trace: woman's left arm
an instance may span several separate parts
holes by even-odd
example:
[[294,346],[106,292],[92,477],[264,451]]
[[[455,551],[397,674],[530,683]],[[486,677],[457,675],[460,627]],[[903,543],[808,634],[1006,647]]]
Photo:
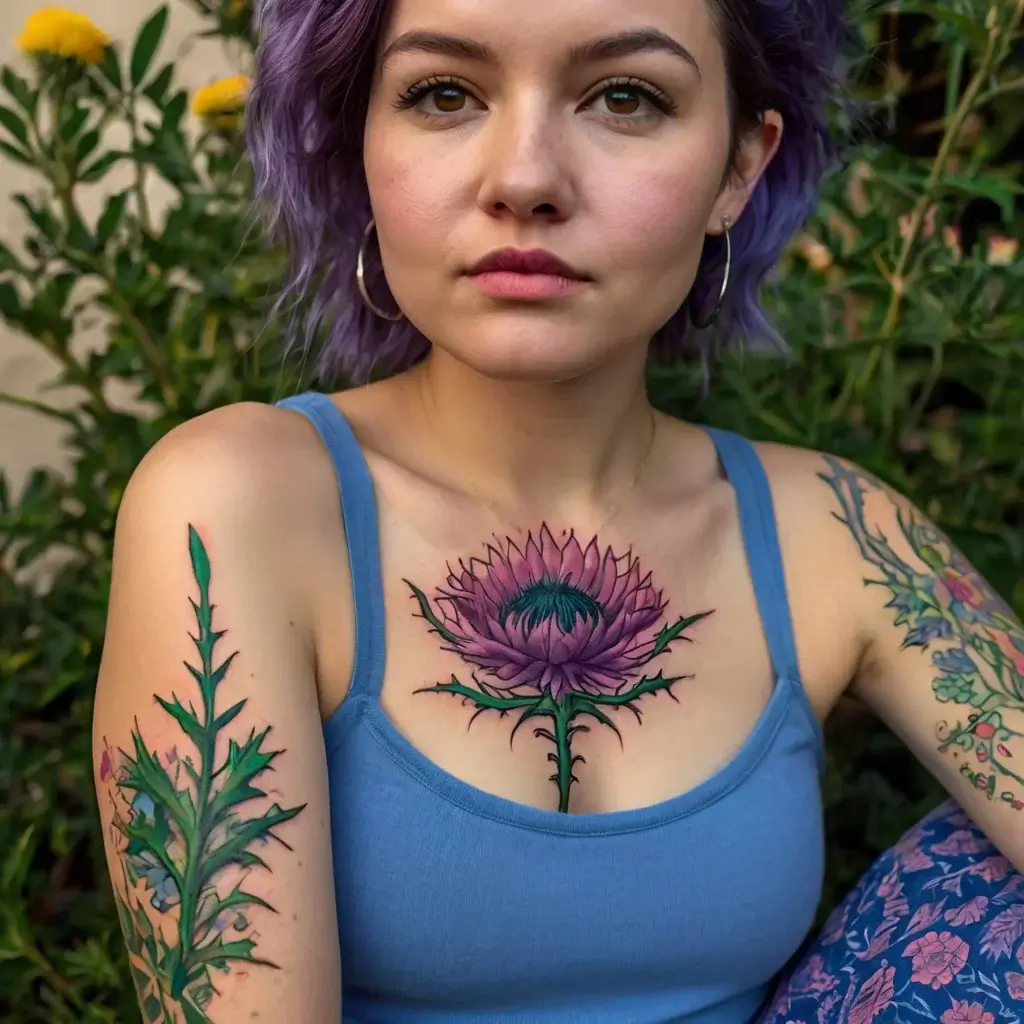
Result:
[[820,478],[831,489],[832,513],[855,543],[853,558],[837,558],[852,609],[864,628],[864,651],[850,692],[865,701],[908,746],[1017,868],[1024,871],[1024,628],[1017,616],[937,526],[907,500],[867,472],[843,460],[825,456]]

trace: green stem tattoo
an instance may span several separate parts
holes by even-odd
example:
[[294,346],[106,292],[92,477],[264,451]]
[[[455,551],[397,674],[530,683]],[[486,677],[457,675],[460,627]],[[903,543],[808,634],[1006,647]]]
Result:
[[[842,511],[833,515],[849,529],[864,559],[874,572],[864,583],[883,588],[889,596],[886,606],[894,611],[894,624],[905,628],[903,647],[932,648],[933,691],[938,703],[962,706],[964,714],[953,723],[941,721],[936,732],[939,753],[950,754],[959,762],[959,772],[977,789],[1019,810],[1024,809],[1024,776],[1009,765],[1014,755],[1010,742],[1024,737],[1024,628],[1007,604],[935,525],[911,508],[905,511],[881,481],[860,469],[825,456],[830,472],[819,475],[832,488]],[[866,496],[879,491],[893,508],[902,543],[913,556],[913,562],[901,557],[881,530],[868,524]]]
[[[211,971],[229,972],[234,964],[277,966],[256,956],[249,913],[256,908],[274,912],[269,902],[244,888],[244,878],[230,885],[230,873],[268,866],[255,849],[273,840],[289,848],[273,830],[300,813],[305,805],[284,809],[277,803],[244,817],[242,809],[268,794],[255,783],[283,751],[262,749],[271,728],[251,730],[241,743],[230,737],[222,763],[217,763],[218,741],[248,703],[244,698],[218,713],[217,692],[238,652],[217,663],[214,652],[225,632],[213,629],[213,606],[210,601],[211,563],[197,530],[189,526],[189,554],[199,600],[190,600],[197,624],[192,638],[200,665],[185,664],[198,690],[200,710],[172,694],[169,701],[155,694],[156,703],[175,721],[195,756],[179,756],[177,744],[162,756],[148,748],[137,723],[132,731],[132,751],[119,750],[120,762],[108,747],[101,756],[100,779],[112,778],[116,791],[114,829],[121,839],[124,895],[115,894],[145,1024],[170,1024],[180,1016],[188,1024],[210,1024],[205,1009],[216,991]],[[160,915],[156,923],[135,895],[140,881],[150,893],[149,903]]]
[[581,718],[611,729],[623,744],[622,734],[606,709],[626,708],[642,723],[639,699],[665,692],[675,701],[672,687],[688,675],[641,674],[643,669],[678,640],[689,640],[685,632],[713,612],[683,616],[652,633],[667,605],[631,553],[617,557],[610,548],[600,549],[595,536],[584,551],[571,532],[558,542],[545,524],[536,535],[529,534],[522,550],[511,540],[487,548],[487,560],[473,559],[448,573],[447,587],[439,588],[433,601],[419,588],[406,579],[420,616],[447,649],[474,667],[471,687],[456,677],[415,691],[450,694],[475,708],[470,724],[485,711],[517,716],[509,742],[526,722],[547,718],[550,724],[534,726],[533,735],[551,742],[555,748],[547,756],[555,769],[549,778],[558,790],[558,811],[568,813],[576,766],[586,761],[573,751],[573,738],[592,729]]

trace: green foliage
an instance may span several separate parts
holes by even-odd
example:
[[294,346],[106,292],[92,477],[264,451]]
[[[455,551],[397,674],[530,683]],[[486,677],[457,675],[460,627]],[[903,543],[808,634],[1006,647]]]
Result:
[[[36,170],[39,187],[17,198],[27,224],[22,238],[0,247],[0,316],[54,359],[61,403],[0,395],[63,425],[70,472],[36,470],[18,494],[0,477],[0,743],[0,1018],[20,1024],[137,1021],[131,974],[122,950],[118,913],[134,918],[141,960],[173,971],[139,907],[115,906],[106,878],[94,806],[90,745],[91,697],[103,632],[115,511],[131,471],[148,449],[175,424],[214,407],[245,399],[268,402],[295,389],[297,373],[281,361],[280,325],[269,317],[269,298],[281,274],[280,254],[264,249],[250,225],[251,178],[237,136],[220,125],[194,128],[172,66],[158,60],[164,17],[159,14],[96,68],[49,61],[26,72],[0,68],[0,157]],[[1019,238],[1024,75],[1019,30],[1024,0],[903,1],[876,6],[857,23],[874,56],[856,87],[874,117],[827,190],[807,235],[793,247],[771,289],[770,300],[791,357],[731,356],[715,369],[707,398],[697,365],[651,371],[652,393],[663,408],[765,439],[815,447],[849,457],[911,497],[945,529],[1019,613],[1024,606],[1024,263],[991,237]],[[832,739],[825,795],[829,813],[829,903],[911,822],[939,798],[934,786],[893,737],[850,708]],[[250,5],[236,0],[190,0],[214,36],[229,40],[244,61],[251,52]],[[259,733],[230,749],[237,785],[211,798],[208,814],[231,815],[263,757]],[[156,817],[135,829],[136,870],[145,870],[176,822]],[[175,696],[164,706],[194,743],[209,723]],[[109,194],[98,219],[84,216],[82,194],[97,183]],[[241,890],[197,911],[197,927],[246,898]],[[105,345],[95,352],[73,343],[83,326],[102,323]],[[142,745],[131,751],[139,787],[157,786]],[[135,966],[149,1020],[161,998],[146,972]],[[148,185],[156,178],[168,188],[169,206],[150,210]],[[247,948],[210,949],[210,967]],[[185,816],[197,809],[182,797],[166,806]],[[221,730],[238,707],[218,711],[213,726]]]

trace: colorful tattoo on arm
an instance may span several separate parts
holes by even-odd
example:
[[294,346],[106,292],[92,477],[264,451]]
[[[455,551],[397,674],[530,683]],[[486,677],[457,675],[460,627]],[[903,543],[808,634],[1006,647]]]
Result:
[[456,678],[416,691],[450,694],[477,708],[471,720],[488,711],[517,716],[509,742],[525,722],[547,718],[551,725],[534,727],[534,735],[555,744],[547,759],[555,765],[550,780],[557,786],[560,812],[568,812],[575,767],[585,759],[571,750],[574,736],[591,728],[577,720],[585,717],[622,735],[607,711],[624,707],[642,721],[639,699],[666,691],[674,700],[673,685],[687,677],[641,672],[678,640],[689,640],[684,631],[712,613],[704,612],[662,624],[667,603],[630,551],[618,557],[609,546],[602,551],[595,536],[584,550],[571,531],[557,542],[546,524],[520,548],[509,538],[487,545],[485,557],[461,561],[430,600],[422,590],[405,579],[430,630],[443,641],[442,649],[457,654],[471,668],[472,687]]
[[[1015,765],[1012,741],[1024,736],[1024,628],[1007,604],[935,525],[913,509],[900,505],[882,482],[864,471],[826,456],[830,472],[819,474],[833,489],[843,512],[833,514],[848,527],[865,561],[873,567],[875,575],[864,582],[886,589],[896,625],[905,628],[903,647],[931,648],[932,690],[938,702],[963,708],[954,721],[943,720],[937,727],[938,751],[957,759],[960,774],[991,800],[997,799],[1017,810],[1024,809],[1024,766]],[[894,511],[900,537],[894,539],[910,558],[901,557],[880,528],[870,525],[866,512],[866,496],[881,492]],[[1024,746],[1014,747],[1019,756]]]
[[268,867],[255,850],[273,840],[290,849],[273,830],[300,813],[303,807],[282,808],[276,803],[253,811],[251,802],[268,796],[256,783],[283,751],[263,749],[270,727],[222,743],[229,726],[243,714],[245,698],[220,711],[216,694],[235,657],[234,653],[217,663],[214,650],[225,632],[213,630],[209,558],[198,532],[189,526],[189,550],[199,600],[190,600],[198,627],[192,638],[198,653],[198,665],[184,663],[197,689],[198,703],[154,695],[158,704],[178,725],[183,739],[160,754],[148,748],[137,723],[131,734],[132,752],[105,747],[100,756],[99,778],[110,786],[107,796],[113,806],[111,837],[121,861],[123,892],[114,887],[117,906],[145,1024],[209,1024],[205,1011],[216,990],[213,972],[229,972],[240,965],[277,966],[255,955],[256,937],[250,915],[253,910],[274,911],[270,904],[244,886],[250,869]]

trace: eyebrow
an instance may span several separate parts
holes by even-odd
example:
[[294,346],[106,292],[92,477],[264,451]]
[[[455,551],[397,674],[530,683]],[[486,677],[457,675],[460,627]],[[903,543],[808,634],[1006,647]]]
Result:
[[[645,52],[665,52],[680,58],[694,69],[700,77],[700,68],[696,59],[688,49],[670,36],[652,26],[598,38],[574,45],[568,52],[567,64],[572,67],[629,56]],[[414,30],[398,36],[384,51],[381,58],[382,65],[399,53],[427,53],[484,63],[497,63],[496,55],[490,47],[471,38],[427,31]]]

